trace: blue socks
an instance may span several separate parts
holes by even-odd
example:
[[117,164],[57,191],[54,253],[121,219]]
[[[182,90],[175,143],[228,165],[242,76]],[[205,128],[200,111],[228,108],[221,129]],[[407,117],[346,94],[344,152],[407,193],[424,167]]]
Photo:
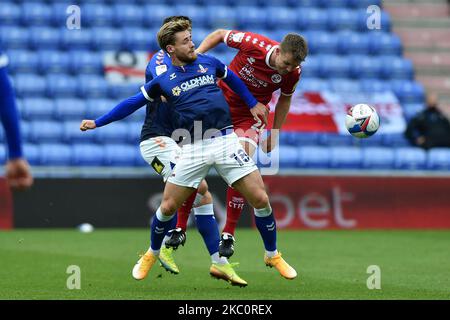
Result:
[[164,238],[166,234],[169,230],[174,229],[171,227],[175,224],[176,226],[176,215],[174,214],[170,216],[166,216],[162,214],[160,208],[158,209],[152,223],[151,228],[151,249],[154,254],[158,255]]
[[196,221],[197,228],[202,237],[210,255],[218,252],[218,249],[220,238],[217,222],[213,214],[213,204],[208,204],[194,209]]
[[[255,219],[255,223],[259,231],[265,246],[266,251],[273,252],[277,250],[276,243],[276,224],[274,216],[272,211],[270,207],[269,208],[259,209],[254,209]],[[271,214],[267,215],[268,211]]]

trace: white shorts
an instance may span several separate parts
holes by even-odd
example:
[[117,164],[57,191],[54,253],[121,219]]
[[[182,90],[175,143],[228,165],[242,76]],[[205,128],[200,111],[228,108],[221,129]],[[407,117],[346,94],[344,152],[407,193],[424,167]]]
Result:
[[157,173],[163,177],[165,183],[170,176],[173,168],[177,162],[181,149],[173,139],[169,137],[163,136],[159,136],[140,142],[140,148],[141,154],[144,159]]
[[214,138],[197,141],[192,144],[187,144],[182,147],[181,154],[173,171],[171,177],[167,180],[174,184],[181,186],[197,188],[200,183],[208,173],[212,165],[226,182],[230,186],[239,179],[258,169],[253,160],[247,155],[239,141],[238,136],[234,133],[230,134]]

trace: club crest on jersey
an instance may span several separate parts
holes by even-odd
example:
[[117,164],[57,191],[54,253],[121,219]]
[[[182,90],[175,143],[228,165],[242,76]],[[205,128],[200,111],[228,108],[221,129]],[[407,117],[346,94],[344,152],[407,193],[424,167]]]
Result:
[[196,72],[202,73],[206,73],[208,70],[208,68],[204,68],[200,63],[199,66],[199,70]]
[[241,43],[243,39],[245,34],[241,32],[239,33],[233,34],[232,36],[232,40],[237,43]]
[[282,79],[281,75],[279,74],[276,74],[272,75],[271,79],[273,83],[280,83]]
[[175,96],[179,96],[181,92],[181,91],[180,87],[177,86],[172,89],[172,94]]
[[172,73],[169,78],[171,80],[175,79],[176,78],[176,74],[174,73]]

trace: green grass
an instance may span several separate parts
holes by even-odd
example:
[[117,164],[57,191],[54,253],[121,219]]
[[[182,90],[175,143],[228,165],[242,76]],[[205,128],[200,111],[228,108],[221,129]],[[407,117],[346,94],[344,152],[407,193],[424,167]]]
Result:
[[[140,251],[145,250],[148,244],[148,230],[97,230],[89,235],[70,230],[17,230],[9,232],[0,232],[0,299],[187,299],[248,299],[252,300],[277,299],[450,299],[450,233],[446,231],[287,231],[279,232],[278,245],[287,261],[298,270],[299,277],[291,282],[281,278],[275,269],[268,269],[263,262],[263,246],[256,230],[237,230],[236,252],[231,261],[241,262],[236,271],[250,284],[245,288],[232,287],[225,282],[213,279],[209,276],[210,259],[198,233],[194,229],[189,230],[186,246],[176,251],[176,260],[181,271],[180,275],[171,275],[157,265],[145,280],[138,282],[131,278],[131,271]],[[66,282],[69,275],[65,272],[70,264],[81,267],[81,290],[67,290]],[[369,290],[365,284],[369,276],[366,272],[368,265],[378,265],[381,269],[381,290]]]

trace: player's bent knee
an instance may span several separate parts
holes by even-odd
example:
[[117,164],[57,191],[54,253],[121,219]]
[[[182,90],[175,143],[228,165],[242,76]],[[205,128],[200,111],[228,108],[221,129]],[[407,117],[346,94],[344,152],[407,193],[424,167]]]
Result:
[[203,196],[202,200],[201,201],[201,205],[211,204],[213,201],[212,195],[208,190]]
[[164,215],[168,216],[173,215],[177,208],[176,205],[175,201],[171,200],[165,200],[161,203],[160,207],[161,213]]
[[208,191],[208,185],[205,180],[202,180],[198,188],[198,193],[199,193],[204,196]]
[[254,197],[252,205],[255,209],[262,209],[270,206],[269,198],[266,192],[260,192]]

